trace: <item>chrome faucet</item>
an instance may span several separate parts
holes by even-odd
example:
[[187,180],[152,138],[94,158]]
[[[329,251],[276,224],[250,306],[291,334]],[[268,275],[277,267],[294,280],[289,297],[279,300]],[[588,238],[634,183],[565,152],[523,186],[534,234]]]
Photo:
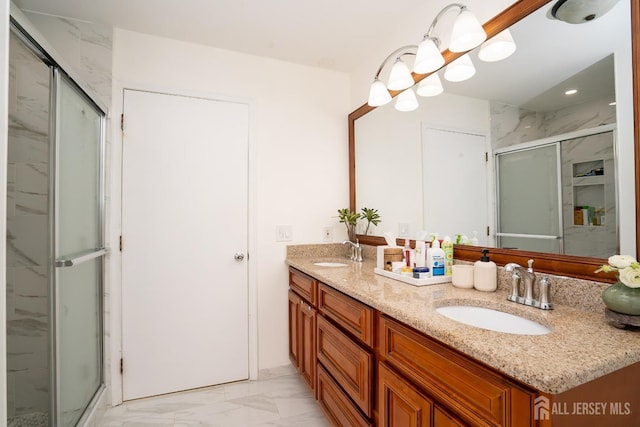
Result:
[[341,243],[343,244],[347,244],[351,245],[351,255],[350,259],[353,261],[358,262],[363,262],[362,251],[362,247],[359,243],[358,239],[356,239],[356,243],[354,243],[348,240],[347,240]]
[[[505,265],[505,271],[512,273],[511,291],[507,298],[510,301],[546,310],[549,310],[553,308],[549,295],[550,287],[550,278],[544,277],[538,282],[539,292],[539,300],[533,299],[533,287],[536,281],[536,276],[532,267],[534,262],[531,258],[528,262],[528,268],[525,268],[516,263],[509,263]],[[520,287],[519,285],[522,280],[524,283],[524,296],[520,296]]]

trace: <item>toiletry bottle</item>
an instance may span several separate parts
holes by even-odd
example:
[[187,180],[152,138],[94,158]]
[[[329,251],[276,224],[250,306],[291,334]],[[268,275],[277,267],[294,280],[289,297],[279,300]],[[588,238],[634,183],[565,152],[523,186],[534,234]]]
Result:
[[433,247],[429,250],[429,259],[428,266],[430,269],[432,277],[440,276],[444,276],[445,272],[445,253],[440,247],[439,241],[436,236],[432,243]]
[[419,268],[427,266],[426,265],[426,244],[424,240],[417,240],[416,242],[415,253],[415,266]]
[[453,254],[453,244],[449,236],[445,236],[441,247],[444,253],[445,261],[445,276],[452,276]]
[[479,261],[476,261],[474,265],[474,285],[475,289],[486,292],[494,292],[497,288],[497,268],[494,262],[490,260],[488,254],[489,250],[485,248],[481,250],[482,256]]
[[405,265],[408,267],[412,267],[411,250],[410,241],[407,237],[407,239],[405,239],[404,249]]

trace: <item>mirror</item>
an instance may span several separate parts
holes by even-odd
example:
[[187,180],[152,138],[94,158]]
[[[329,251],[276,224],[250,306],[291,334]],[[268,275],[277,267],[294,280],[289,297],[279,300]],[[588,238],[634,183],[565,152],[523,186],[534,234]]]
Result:
[[[351,184],[351,208],[372,207],[380,211],[383,221],[378,230],[413,235],[420,230],[471,234],[474,229],[466,228],[443,230],[436,224],[425,227],[423,220],[427,204],[435,205],[449,216],[476,217],[479,212],[485,214],[489,225],[496,224],[493,179],[484,199],[488,201],[483,207],[469,201],[468,194],[460,197],[447,192],[452,181],[474,183],[478,178],[466,174],[465,168],[457,160],[439,162],[431,157],[423,161],[422,138],[427,131],[448,131],[479,135],[489,140],[504,129],[524,130],[528,124],[516,119],[523,116],[516,110],[510,112],[512,123],[496,121],[501,104],[531,109],[524,101],[530,100],[540,104],[544,100],[541,94],[582,71],[602,76],[615,75],[618,91],[618,103],[613,114],[601,110],[594,121],[582,120],[592,127],[614,122],[619,146],[618,162],[622,162],[617,171],[625,177],[617,182],[619,193],[620,246],[628,253],[636,253],[635,189],[633,173],[635,162],[632,154],[634,147],[634,104],[632,93],[632,64],[637,64],[638,57],[631,57],[630,31],[593,31],[589,25],[604,25],[607,20],[619,19],[618,28],[630,27],[629,2],[622,0],[607,14],[587,24],[574,25],[549,20],[546,15],[552,5],[544,1],[520,1],[486,24],[485,28],[490,36],[509,26],[518,46],[516,53],[532,60],[535,65],[519,71],[509,65],[509,59],[496,63],[482,64],[474,57],[477,73],[468,82],[445,84],[445,93],[434,98],[419,98],[420,109],[409,113],[397,112],[392,103],[374,110],[366,105],[350,114]],[[603,261],[586,258],[495,249],[494,253],[503,254],[507,262],[519,256],[524,258],[530,256],[549,264],[549,270],[558,273],[558,266],[570,268],[566,274],[602,280],[587,270]],[[443,164],[447,166],[431,197],[422,188],[423,162],[432,170]],[[588,101],[606,98],[613,87],[612,83],[597,85],[601,91]],[[474,247],[457,247],[456,259],[468,252],[471,260],[477,259]],[[579,40],[589,48],[589,52],[564,45],[566,40]],[[496,241],[483,235],[483,229],[478,226],[479,244],[494,245]],[[570,36],[554,35],[549,26],[570,30]],[[362,138],[375,133],[381,145],[370,145]],[[362,242],[381,243],[373,237],[359,236]],[[487,151],[495,152],[500,147],[488,140]],[[530,79],[522,83],[506,80],[513,76]],[[526,129],[516,142],[529,142]],[[543,63],[536,55],[552,59],[550,64]],[[604,34],[623,38],[618,40],[605,40]],[[449,62],[455,56],[445,50],[445,57]],[[565,125],[554,136],[569,131]],[[551,53],[554,46],[561,48],[558,54]],[[558,106],[560,102],[556,97],[549,102]],[[485,88],[493,88],[492,94],[486,94]],[[372,157],[379,160],[367,165]],[[566,61],[561,61],[553,55],[559,55]]]

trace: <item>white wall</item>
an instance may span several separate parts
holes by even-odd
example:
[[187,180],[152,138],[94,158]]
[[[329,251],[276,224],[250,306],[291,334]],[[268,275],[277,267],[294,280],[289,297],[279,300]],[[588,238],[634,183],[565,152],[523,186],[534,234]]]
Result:
[[[122,110],[122,90],[129,87],[170,92],[246,99],[250,101],[253,144],[251,172],[255,186],[250,195],[252,224],[251,229],[250,256],[255,269],[250,273],[257,283],[259,370],[289,364],[287,330],[287,268],[284,262],[287,244],[321,242],[323,226],[332,225],[336,242],[342,230],[335,217],[338,208],[348,206],[348,171],[347,116],[349,108],[349,76],[345,74],[122,30],[115,28],[113,47],[113,116],[118,117]],[[111,171],[111,242],[117,242],[120,226],[120,168],[112,167]],[[112,301],[113,319],[119,319],[119,252],[112,256]],[[113,150],[110,164],[119,165],[121,156],[121,136],[116,124],[112,124]],[[275,242],[277,224],[292,225],[293,240],[287,243]],[[113,325],[112,358],[118,357],[120,339],[114,335],[120,325]]]
[[[6,236],[7,169],[8,127],[8,83],[9,63],[8,59],[9,43],[9,2],[2,2],[0,9],[0,235]],[[2,256],[0,260],[0,373],[0,419],[0,423],[3,423],[7,416],[7,405],[6,366],[6,257]],[[6,239],[2,238],[0,242],[0,253],[6,254]]]
[[[355,130],[359,141],[366,141],[366,144],[356,144],[356,208],[368,207],[378,209],[383,221],[376,227],[375,236],[390,230],[400,237],[406,237],[401,234],[399,223],[409,224],[408,237],[415,238],[420,231],[425,229],[423,202],[423,186],[422,129],[424,125],[434,128],[485,135],[490,134],[489,107],[488,101],[444,93],[439,96],[419,99],[419,108],[411,112],[398,112],[391,103],[376,109],[356,121]],[[451,171],[451,179],[465,180],[464,171],[459,170],[451,159],[441,158],[432,158],[433,163],[445,162]],[[447,185],[443,183],[442,203],[451,203],[456,196],[448,194]],[[492,200],[487,200],[488,207]]]

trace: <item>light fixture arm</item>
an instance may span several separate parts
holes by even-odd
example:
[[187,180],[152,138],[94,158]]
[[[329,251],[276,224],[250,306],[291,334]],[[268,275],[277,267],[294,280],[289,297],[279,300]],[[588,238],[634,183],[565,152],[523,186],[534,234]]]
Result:
[[424,36],[425,38],[429,38],[433,39],[436,43],[436,45],[439,45],[440,40],[436,37],[431,37],[431,33],[435,28],[439,20],[448,10],[454,7],[460,8],[460,12],[464,11],[468,7],[460,3],[453,3],[446,6],[436,15]]
[[391,58],[398,58],[404,55],[414,55],[417,53],[411,52],[402,52],[408,49],[413,49],[417,50],[418,46],[416,45],[407,45],[399,48],[390,53],[384,60],[379,67],[375,75],[374,80],[377,80],[384,67]]

